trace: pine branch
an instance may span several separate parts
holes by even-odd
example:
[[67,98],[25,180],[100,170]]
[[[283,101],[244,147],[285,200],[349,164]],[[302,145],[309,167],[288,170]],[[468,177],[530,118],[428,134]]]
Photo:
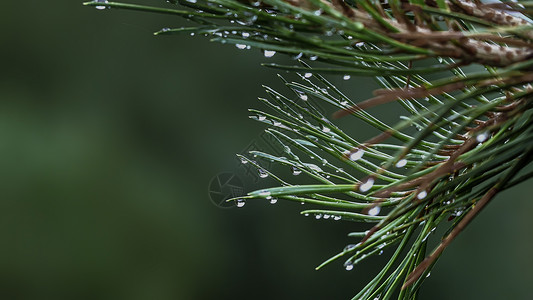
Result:
[[[533,87],[533,24],[531,20],[533,3],[527,1],[486,3],[476,0],[388,0],[265,0],[254,2],[243,0],[173,1],[180,9],[155,7],[103,1],[86,2],[90,6],[116,8],[177,15],[197,23],[195,27],[162,29],[157,35],[191,33],[211,36],[213,41],[236,45],[238,49],[260,48],[268,58],[279,52],[293,56],[299,62],[294,65],[264,64],[268,67],[289,71],[300,77],[298,81],[288,81],[280,76],[288,91],[287,95],[265,87],[269,99],[259,99],[267,110],[251,109],[252,118],[268,125],[267,133],[284,155],[253,151],[247,156],[239,156],[243,162],[253,165],[264,176],[270,176],[278,182],[278,186],[252,192],[235,200],[239,207],[254,199],[276,202],[280,199],[313,205],[301,213],[318,218],[375,223],[369,231],[348,234],[360,242],[347,246],[316,269],[342,258],[346,269],[351,270],[361,261],[390,247],[395,249],[389,261],[370,283],[356,295],[353,299],[387,299],[401,287],[399,299],[414,299],[422,283],[440,255],[455,238],[498,193],[532,177],[532,173],[519,174],[532,160],[533,138]],[[374,77],[383,88],[374,91],[374,97],[363,101],[353,101],[323,77],[327,75]],[[321,113],[316,104],[326,104],[337,110],[333,118],[354,117],[380,130],[381,134],[362,142],[350,136]],[[391,127],[366,111],[391,102],[400,103],[410,115]],[[262,163],[266,159],[291,170],[294,175],[307,176],[309,185],[294,185],[291,179],[278,176],[278,170],[265,168]],[[430,253],[428,238],[436,228],[448,225],[448,231]],[[316,62],[324,63],[319,67],[310,66]],[[419,131],[410,133],[413,126]]]

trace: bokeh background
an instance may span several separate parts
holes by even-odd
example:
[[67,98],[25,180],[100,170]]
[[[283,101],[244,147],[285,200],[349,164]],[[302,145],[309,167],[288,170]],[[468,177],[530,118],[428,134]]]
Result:
[[[220,172],[230,172],[240,177],[247,191],[272,184],[268,179],[255,183],[249,179],[234,156],[261,137],[262,125],[248,119],[247,107],[261,107],[256,98],[265,95],[260,84],[281,87],[275,72],[259,66],[265,59],[258,50],[242,51],[232,46],[210,43],[205,37],[174,36],[156,37],[151,34],[161,28],[187,25],[177,17],[116,10],[97,11],[72,0],[40,1],[16,1],[4,0],[0,13],[0,299],[350,299],[378,270],[388,252],[346,272],[338,262],[321,271],[314,271],[314,267],[349,243],[356,242],[345,235],[349,232],[369,228],[362,225],[301,217],[297,204],[248,203],[243,209],[221,209],[209,199],[209,182]],[[531,183],[525,183],[513,190],[501,194],[447,250],[422,290],[422,299],[532,299],[533,254]],[[341,83],[344,92],[353,97],[367,96],[370,82],[354,79]],[[140,1],[136,3],[167,5],[163,0]],[[284,61],[278,55],[269,60]]]

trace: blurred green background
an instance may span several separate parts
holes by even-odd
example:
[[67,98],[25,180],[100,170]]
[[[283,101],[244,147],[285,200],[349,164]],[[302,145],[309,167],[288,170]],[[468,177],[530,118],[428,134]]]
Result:
[[[255,97],[264,95],[261,84],[281,87],[275,72],[259,66],[265,59],[259,51],[243,51],[227,45],[214,44],[202,37],[177,36],[155,37],[151,33],[165,27],[183,26],[186,22],[176,17],[115,10],[100,11],[82,6],[81,1],[9,1],[3,1],[0,16],[0,194],[0,299],[349,299],[375,274],[387,255],[372,259],[349,272],[344,271],[340,262],[318,272],[313,268],[352,241],[345,234],[369,227],[361,225],[300,217],[300,205],[284,203],[275,204],[249,203],[242,209],[220,209],[211,202],[208,193],[210,179],[222,172],[238,173],[248,190],[272,184],[269,180],[252,183],[234,156],[260,137],[262,126],[248,119],[247,107],[260,107]],[[532,299],[533,254],[531,189],[527,183],[500,195],[445,253],[422,290],[422,299]],[[368,95],[366,82],[353,79],[342,84],[343,90],[353,98]],[[164,1],[140,1],[136,3],[167,5]],[[284,60],[278,55],[270,60]]]

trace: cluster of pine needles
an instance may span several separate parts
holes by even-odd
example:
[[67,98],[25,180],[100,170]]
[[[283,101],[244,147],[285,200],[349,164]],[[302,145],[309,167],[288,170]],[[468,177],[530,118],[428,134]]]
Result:
[[[473,0],[180,0],[158,7],[95,0],[84,4],[101,8],[118,8],[176,15],[195,23],[193,27],[163,28],[157,35],[184,33],[208,36],[214,41],[235,45],[240,49],[259,48],[268,57],[280,52],[295,57],[295,65],[265,64],[265,66],[291,72],[300,76],[298,81],[290,82],[282,78],[289,91],[286,95],[266,87],[268,99],[259,99],[268,109],[251,111],[254,119],[268,124],[267,133],[282,151],[283,155],[254,151],[240,159],[277,180],[279,186],[251,192],[246,196],[231,200],[239,206],[252,199],[285,200],[308,204],[315,208],[301,212],[319,218],[374,223],[369,231],[349,233],[359,241],[344,248],[317,268],[342,258],[347,270],[371,255],[382,253],[385,248],[392,248],[390,260],[353,299],[387,299],[395,295],[400,299],[415,299],[422,283],[443,251],[483,208],[499,193],[532,177],[533,173],[524,168],[533,160],[533,86],[533,1],[484,2]],[[324,77],[332,75],[373,77],[381,86],[370,99],[357,99],[357,95],[345,95]],[[331,118],[353,117],[378,129],[381,133],[366,141],[358,141],[334,124]],[[398,102],[408,115],[395,124],[388,124],[369,113],[368,109],[389,103]],[[307,176],[309,184],[295,184],[262,165],[262,161],[273,162],[291,170],[294,175]],[[448,229],[436,245],[428,245],[428,237],[440,225]],[[331,116],[324,114],[316,103],[329,105],[338,111]]]

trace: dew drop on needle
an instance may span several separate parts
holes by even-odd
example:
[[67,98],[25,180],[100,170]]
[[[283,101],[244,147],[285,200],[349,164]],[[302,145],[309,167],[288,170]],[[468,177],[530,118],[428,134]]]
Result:
[[264,56],[268,58],[269,58],[273,57],[276,53],[276,51],[270,50],[264,50]]
[[356,161],[362,158],[365,152],[363,149],[358,149],[357,147],[357,150],[350,153],[349,155],[349,159],[353,161]]
[[398,161],[395,166],[398,168],[402,168],[402,167],[406,166],[407,162],[407,160],[406,159],[402,159]]
[[[102,5],[98,5],[100,6],[95,6],[96,9],[101,10],[106,9],[106,6]],[[106,4],[109,2],[106,0],[98,0],[95,2],[100,3]]]
[[373,216],[374,216],[378,215],[381,209],[380,206],[376,206],[372,207],[368,212],[368,215]]
[[418,193],[417,197],[418,199],[422,199],[426,198],[427,194],[428,193],[424,190],[422,191],[419,193]]
[[374,179],[372,178],[368,178],[366,182],[360,184],[359,189],[361,192],[365,192],[371,189],[374,183]]
[[349,271],[353,270],[354,266],[352,262],[349,261],[344,264],[346,270]]
[[292,171],[292,174],[296,176],[297,175],[301,174],[302,171],[298,168],[294,166],[291,167]]

